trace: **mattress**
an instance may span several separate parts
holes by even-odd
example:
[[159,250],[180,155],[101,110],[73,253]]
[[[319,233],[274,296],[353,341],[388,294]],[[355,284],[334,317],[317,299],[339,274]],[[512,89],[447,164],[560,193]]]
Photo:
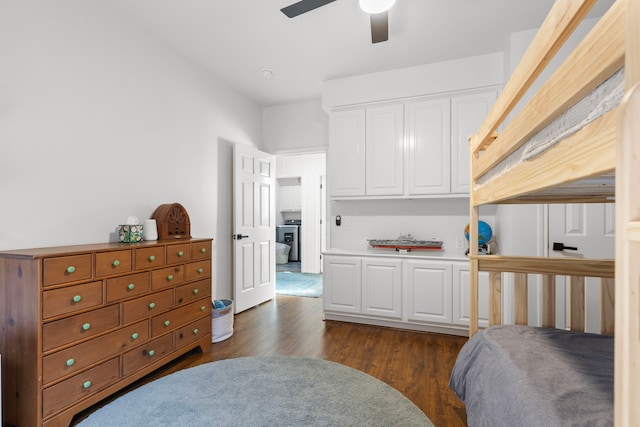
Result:
[[613,426],[613,394],[614,340],[611,336],[526,326],[501,325],[488,328],[474,335],[463,347],[454,365],[449,385],[465,405],[469,426],[510,426]]
[[624,95],[624,67],[615,73],[583,98],[558,117],[476,181],[475,188],[478,188],[512,169],[522,163],[532,159],[578,131],[595,120],[618,106]]

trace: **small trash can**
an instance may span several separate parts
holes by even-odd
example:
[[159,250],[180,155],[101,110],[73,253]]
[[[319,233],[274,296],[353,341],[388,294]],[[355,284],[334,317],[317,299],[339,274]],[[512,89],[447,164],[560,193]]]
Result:
[[287,264],[289,260],[289,253],[291,249],[292,248],[288,245],[283,243],[277,242],[276,243],[276,264]]
[[233,332],[234,313],[232,300],[222,299],[221,301],[224,305],[224,307],[216,308],[215,301],[212,310],[212,342],[215,343],[222,341],[232,336]]

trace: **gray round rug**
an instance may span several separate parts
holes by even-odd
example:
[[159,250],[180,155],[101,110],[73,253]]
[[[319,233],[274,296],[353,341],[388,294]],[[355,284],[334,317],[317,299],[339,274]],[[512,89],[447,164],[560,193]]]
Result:
[[319,359],[277,356],[238,358],[209,363],[173,373],[137,388],[102,407],[77,425],[82,427],[99,426],[271,426],[434,426],[421,410],[394,388],[362,372],[340,364]]

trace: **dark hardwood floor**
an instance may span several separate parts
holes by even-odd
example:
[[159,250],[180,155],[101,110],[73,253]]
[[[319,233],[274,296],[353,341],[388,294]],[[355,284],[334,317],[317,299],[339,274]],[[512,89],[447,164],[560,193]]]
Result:
[[387,383],[401,392],[423,410],[437,427],[449,427],[466,426],[466,415],[464,406],[448,387],[449,375],[458,352],[467,339],[462,337],[416,332],[358,324],[322,320],[322,299],[278,295],[276,299],[236,315],[234,322],[234,334],[227,340],[214,344],[211,353],[191,353],[172,363],[162,370],[144,379],[143,383],[181,369],[223,359],[252,356],[283,355],[320,358],[340,363],[365,372]]

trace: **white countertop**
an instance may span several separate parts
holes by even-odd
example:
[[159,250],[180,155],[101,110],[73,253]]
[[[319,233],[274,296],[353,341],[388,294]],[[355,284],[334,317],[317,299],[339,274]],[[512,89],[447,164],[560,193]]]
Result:
[[468,259],[464,252],[458,251],[434,250],[415,250],[404,252],[397,251],[393,249],[368,248],[347,250],[345,249],[331,248],[321,253],[325,255],[352,256],[389,257],[394,258],[417,259],[442,260],[451,261],[463,261],[467,263]]

